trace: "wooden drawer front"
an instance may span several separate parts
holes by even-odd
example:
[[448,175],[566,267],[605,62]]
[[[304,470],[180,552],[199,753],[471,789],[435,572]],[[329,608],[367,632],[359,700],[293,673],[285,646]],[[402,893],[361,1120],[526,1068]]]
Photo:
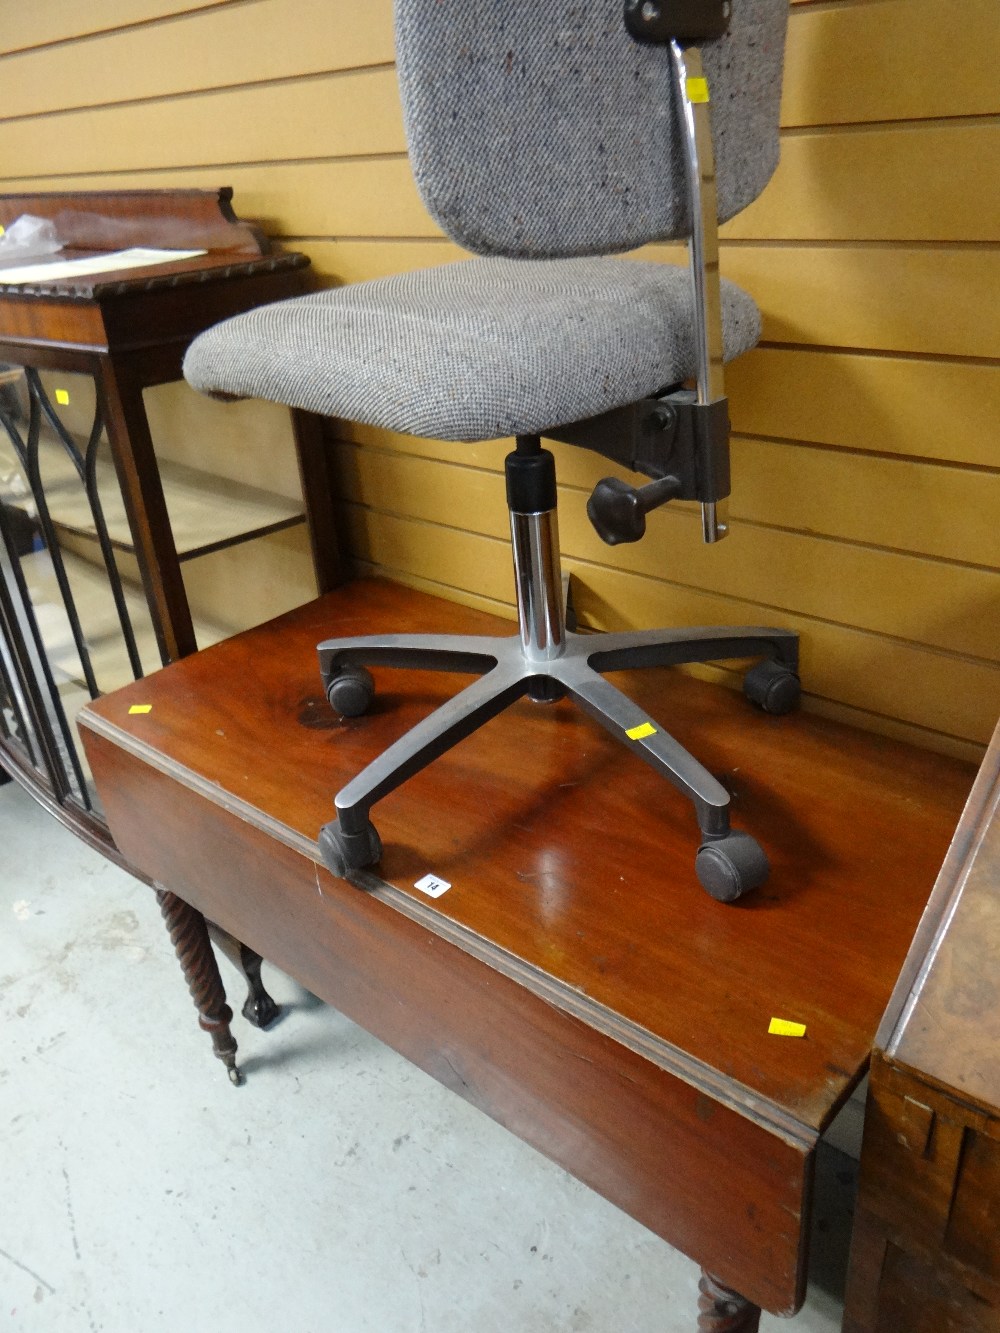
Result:
[[970,1127],[965,1132],[963,1147],[956,1173],[950,1213],[947,1223],[944,1247],[946,1253],[994,1284],[1000,1293],[1000,1141]]
[[890,1242],[884,1258],[874,1333],[992,1333],[1000,1328],[1000,1309],[991,1308],[948,1273]]
[[917,1243],[929,1249],[939,1249],[943,1245],[956,1172],[961,1155],[965,1127],[961,1120],[933,1108],[920,1087],[906,1095],[888,1089],[873,1079],[866,1113],[862,1166],[866,1205],[886,1222],[905,1231]]
[[811,1142],[762,1123],[638,1054],[527,988],[502,970],[504,954],[491,966],[386,904],[332,876],[292,846],[85,729],[86,748],[116,841],[128,860],[279,966],[317,994],[768,1311],[793,1314],[803,1299],[802,1219],[812,1163]]
[[[866,1118],[858,1212],[853,1240],[845,1332],[930,1329],[935,1333],[965,1333],[965,1329],[1000,1331],[1000,1123],[876,1058]],[[912,1323],[925,1309],[938,1312],[926,1323]]]

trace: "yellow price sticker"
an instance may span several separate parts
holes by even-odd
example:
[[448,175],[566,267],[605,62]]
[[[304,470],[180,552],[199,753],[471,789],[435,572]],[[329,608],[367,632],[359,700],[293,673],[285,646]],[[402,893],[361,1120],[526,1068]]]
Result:
[[130,715],[143,714],[147,714],[151,712],[152,706],[151,704],[142,704],[140,705],[131,705],[128,711]]
[[769,1035],[779,1035],[793,1037],[803,1037],[806,1032],[806,1025],[801,1023],[775,1017],[771,1017],[768,1031]]
[[703,77],[689,77],[686,81],[686,97],[689,102],[701,104],[710,102],[708,80]]
[[626,736],[631,740],[640,740],[655,734],[657,729],[648,721],[626,730]]
[[55,391],[55,397],[57,404],[65,406],[69,404],[70,400],[70,396],[68,391],[58,387]]

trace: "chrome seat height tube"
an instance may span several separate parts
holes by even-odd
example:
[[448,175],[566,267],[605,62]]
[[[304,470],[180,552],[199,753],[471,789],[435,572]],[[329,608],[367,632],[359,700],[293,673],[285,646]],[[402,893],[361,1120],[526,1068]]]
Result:
[[519,627],[523,654],[528,661],[542,662],[561,657],[565,650],[566,633],[559,551],[554,460],[547,450],[542,449],[537,436],[519,436],[516,451],[506,458],[506,471]]

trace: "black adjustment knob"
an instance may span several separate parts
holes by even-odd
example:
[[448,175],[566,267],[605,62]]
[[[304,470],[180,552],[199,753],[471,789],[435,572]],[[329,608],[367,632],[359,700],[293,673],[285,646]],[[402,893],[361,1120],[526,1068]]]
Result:
[[647,513],[677,495],[682,487],[680,481],[675,476],[668,476],[637,488],[615,478],[605,478],[597,483],[588,501],[587,512],[592,525],[602,541],[610,545],[639,541],[645,533]]

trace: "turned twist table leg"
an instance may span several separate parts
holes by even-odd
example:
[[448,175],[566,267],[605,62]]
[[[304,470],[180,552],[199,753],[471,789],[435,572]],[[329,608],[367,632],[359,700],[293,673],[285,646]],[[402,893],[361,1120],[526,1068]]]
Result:
[[758,1333],[761,1309],[733,1290],[726,1287],[703,1269],[699,1284],[699,1314],[697,1326],[699,1333]]
[[231,1081],[236,1085],[242,1081],[236,1063],[237,1044],[229,1028],[233,1015],[227,1003],[219,968],[212,949],[205,920],[200,913],[168,890],[157,887],[156,892],[161,911],[199,1016],[199,1026],[211,1036],[215,1055],[225,1064]]

